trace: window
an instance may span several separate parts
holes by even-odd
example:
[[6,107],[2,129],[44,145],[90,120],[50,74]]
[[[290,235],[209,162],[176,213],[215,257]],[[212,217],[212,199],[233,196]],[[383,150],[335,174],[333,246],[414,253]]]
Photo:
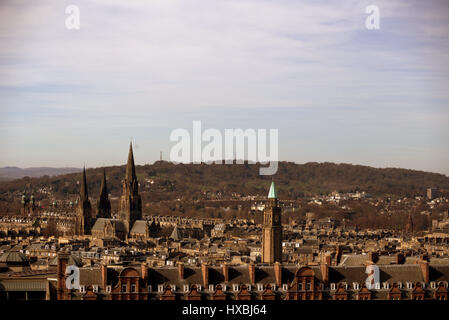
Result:
[[258,291],[263,291],[263,285],[261,284],[257,284]]
[[412,289],[413,288],[413,284],[411,282],[407,282],[407,287],[408,289]]
[[212,292],[214,291],[214,285],[210,284],[212,285],[209,285],[209,291]]
[[436,283],[435,282],[431,282],[430,284],[432,289],[436,289]]
[[309,291],[311,290],[311,284],[312,283],[308,282],[306,284],[306,290]]
[[150,284],[148,287],[148,292],[152,292],[152,287]]
[[93,285],[93,292],[97,293],[98,291],[98,285]]
[[83,285],[81,286],[80,287],[80,292],[84,293],[85,291],[85,286]]
[[333,290],[336,290],[336,284],[335,283],[331,283],[330,287],[332,291]]
[[159,285],[158,287],[158,291],[161,292],[165,291],[164,290],[164,289],[163,285]]
[[379,290],[380,288],[380,284],[381,283],[377,282],[375,284],[375,289]]
[[199,293],[202,289],[202,286],[199,284],[197,284],[197,290]]
[[132,293],[136,292],[136,285],[135,284],[131,284],[131,292],[134,292]]
[[189,285],[184,285],[184,292],[188,292],[189,290]]
[[127,286],[125,283],[123,286],[122,284],[122,288],[121,292],[127,292]]
[[233,284],[233,289],[234,291],[238,291],[239,290],[239,286],[237,284]]
[[112,288],[111,287],[109,284],[107,287],[106,285],[106,292],[110,293]]
[[177,285],[173,284],[171,286],[171,291],[174,292],[176,291],[176,286]]
[[359,290],[359,283],[354,282],[353,285],[354,290]]
[[282,290],[285,291],[289,290],[288,289],[288,285],[287,284],[283,284],[282,286]]

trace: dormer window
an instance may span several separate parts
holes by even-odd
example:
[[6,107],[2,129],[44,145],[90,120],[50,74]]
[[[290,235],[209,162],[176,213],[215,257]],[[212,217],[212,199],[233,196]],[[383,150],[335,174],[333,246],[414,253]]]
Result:
[[259,284],[261,283],[257,284],[257,287],[258,291],[263,291],[263,284]]
[[239,285],[237,284],[233,284],[233,291],[238,291],[239,289]]
[[287,284],[283,284],[282,286],[282,290],[284,291],[288,291],[288,285]]
[[184,292],[188,292],[189,290],[189,285],[185,284],[187,285],[184,285]]

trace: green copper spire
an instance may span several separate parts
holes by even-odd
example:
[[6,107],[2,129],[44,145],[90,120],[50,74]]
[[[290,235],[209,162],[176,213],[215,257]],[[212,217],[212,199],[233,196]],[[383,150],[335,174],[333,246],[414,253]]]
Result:
[[271,198],[273,199],[277,199],[277,192],[275,186],[274,181],[272,181],[268,195],[268,198],[271,199]]

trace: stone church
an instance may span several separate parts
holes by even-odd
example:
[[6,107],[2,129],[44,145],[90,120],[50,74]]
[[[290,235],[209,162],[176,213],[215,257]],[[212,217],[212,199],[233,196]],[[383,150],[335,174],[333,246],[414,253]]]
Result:
[[91,235],[96,238],[114,238],[124,240],[131,238],[143,238],[151,233],[151,227],[150,223],[142,219],[142,201],[138,189],[138,184],[135,167],[132,144],[130,145],[125,177],[122,187],[122,195],[120,198],[118,219],[113,219],[111,215],[111,206],[108,194],[105,169],[103,172],[103,178],[100,191],[100,195],[97,207],[97,215],[96,219],[92,219],[92,210],[88,195],[86,173],[85,169],[83,170],[82,181],[80,191],[80,198],[76,212],[75,227],[75,235]]

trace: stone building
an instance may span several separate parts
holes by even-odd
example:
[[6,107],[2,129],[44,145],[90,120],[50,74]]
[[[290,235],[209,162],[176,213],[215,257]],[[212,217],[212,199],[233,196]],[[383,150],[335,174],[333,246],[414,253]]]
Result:
[[281,213],[281,209],[278,202],[277,194],[274,183],[272,181],[268,196],[268,204],[264,211],[264,215],[262,241],[262,262],[267,263],[282,262],[282,236]]

